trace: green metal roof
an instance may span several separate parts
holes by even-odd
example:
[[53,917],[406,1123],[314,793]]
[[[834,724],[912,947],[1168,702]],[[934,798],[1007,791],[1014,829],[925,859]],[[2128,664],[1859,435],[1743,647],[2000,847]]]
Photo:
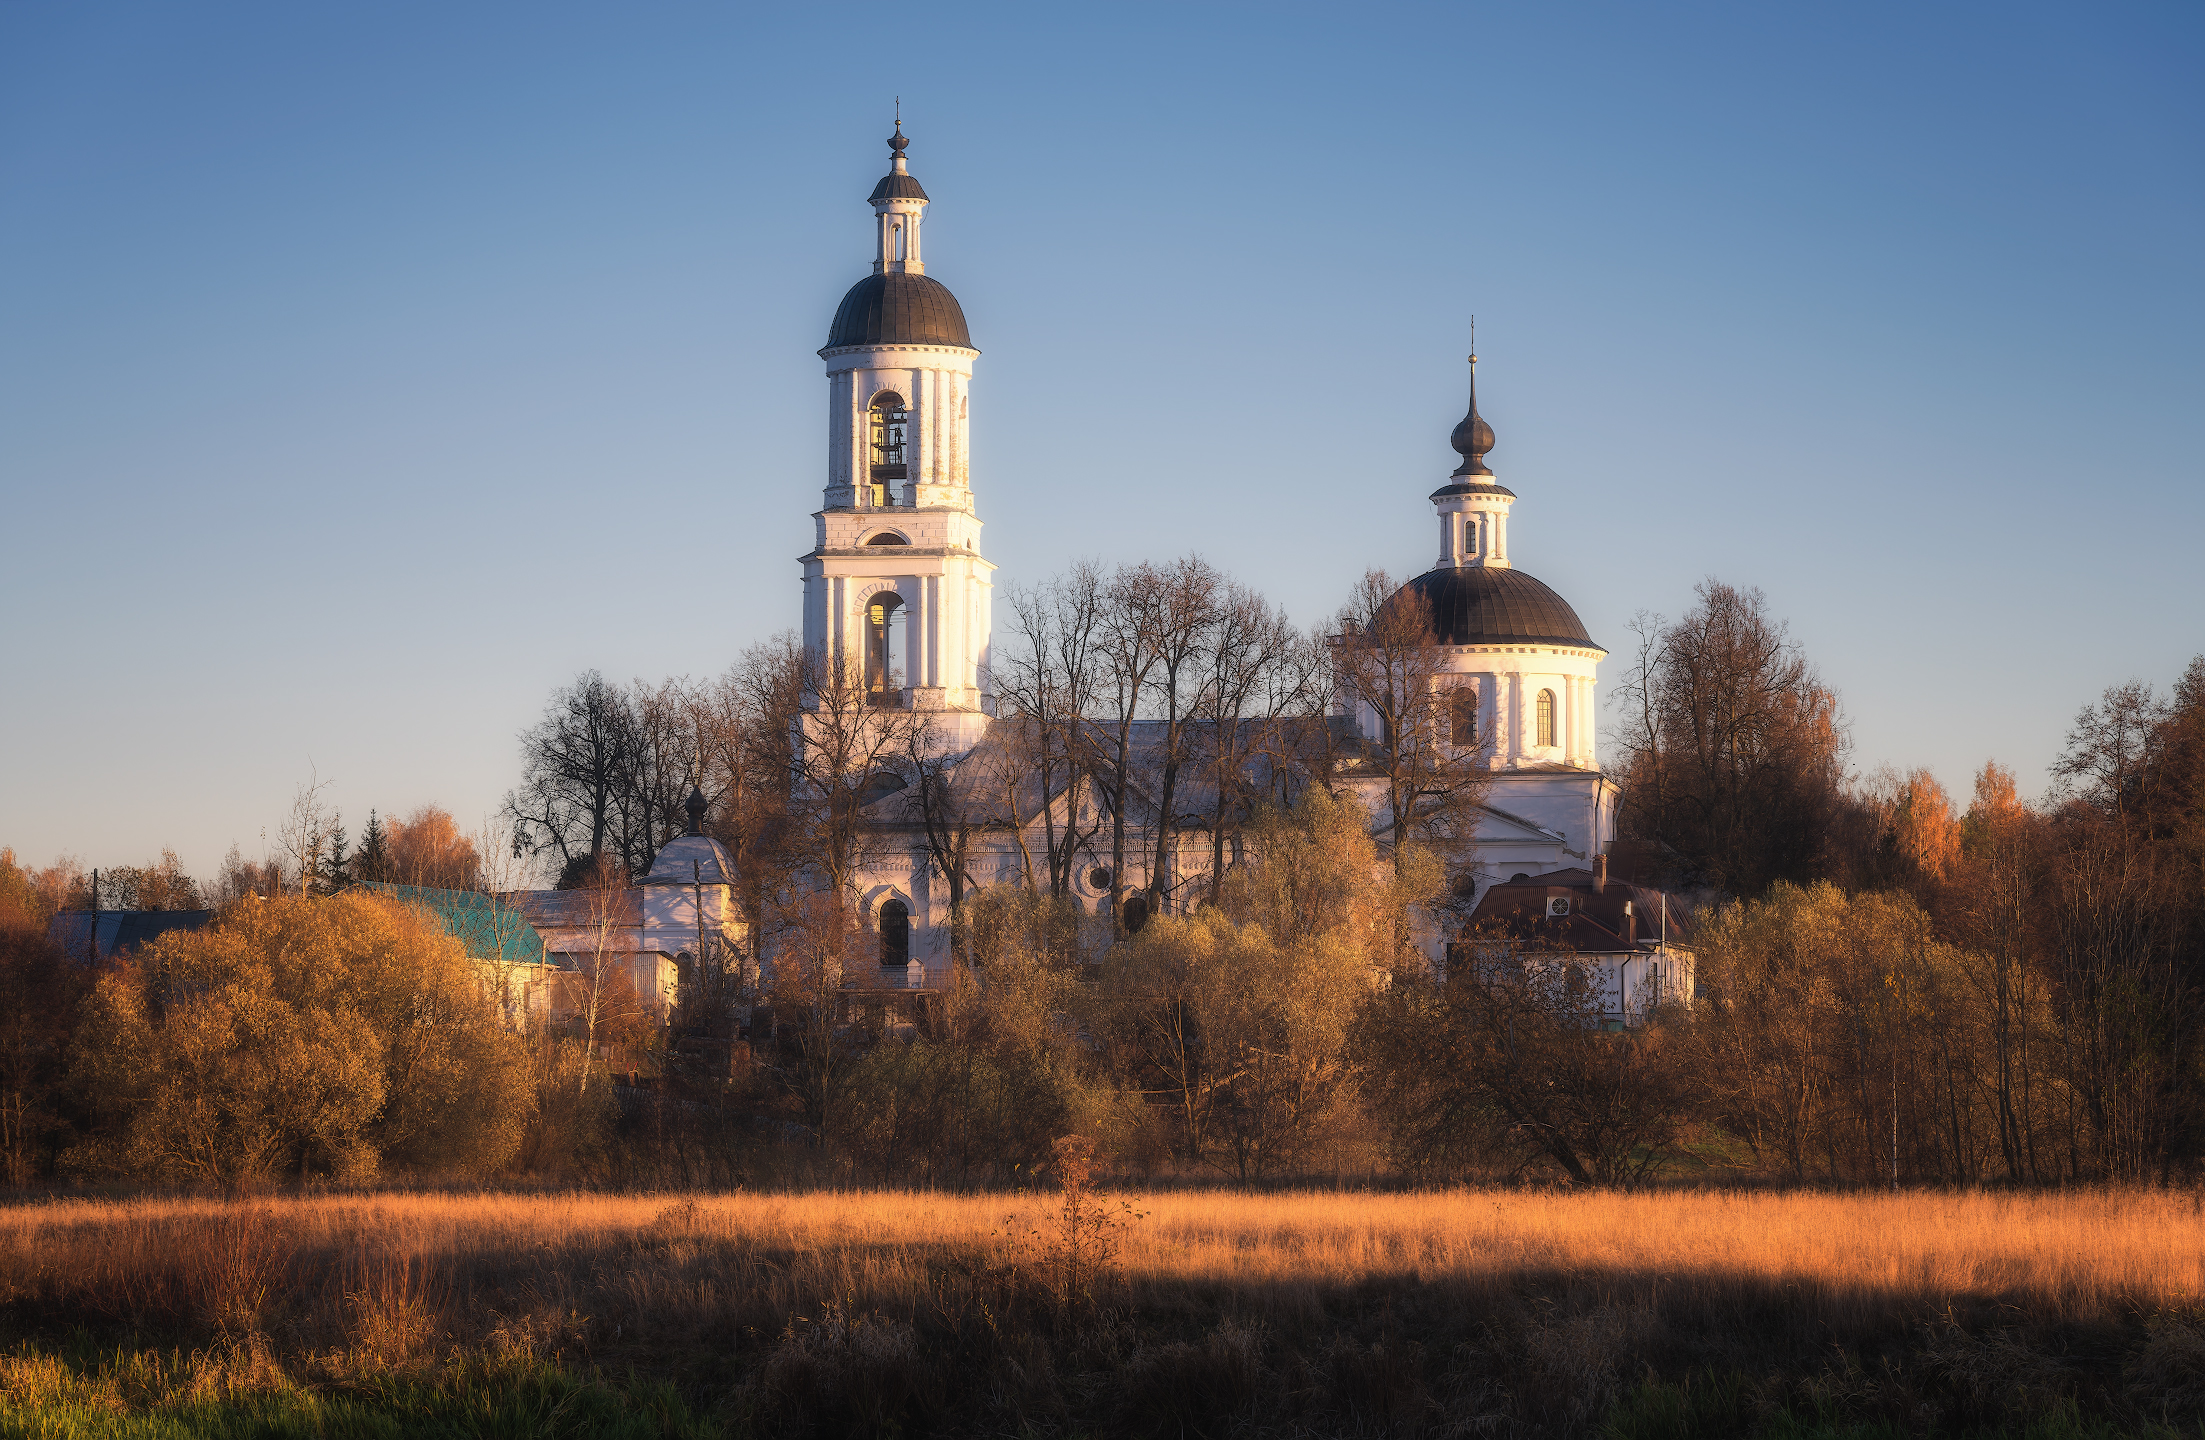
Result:
[[370,882],[362,887],[430,910],[476,959],[514,964],[546,965],[550,962],[537,932],[524,913],[493,896],[479,892]]

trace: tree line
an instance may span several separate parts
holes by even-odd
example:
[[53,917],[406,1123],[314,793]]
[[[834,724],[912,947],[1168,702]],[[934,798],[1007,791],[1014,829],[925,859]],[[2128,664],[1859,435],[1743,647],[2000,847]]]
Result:
[[[1522,935],[1470,927],[1466,842],[1484,794],[1482,758],[1456,737],[1429,625],[1375,572],[1326,628],[1301,633],[1263,600],[1193,559],[1110,571],[1088,566],[1011,598],[988,740],[969,757],[945,756],[924,715],[886,703],[859,667],[833,667],[788,635],[752,648],[721,678],[623,686],[584,674],[528,729],[505,832],[470,839],[417,813],[349,851],[308,787],[284,835],[292,914],[332,916],[322,953],[438,973],[432,934],[401,947],[328,872],[372,852],[475,887],[523,851],[556,883],[614,893],[682,828],[692,785],[739,867],[739,904],[774,961],[690,986],[669,1030],[627,1037],[656,1048],[657,1094],[715,1117],[717,1154],[759,1164],[787,1140],[816,1168],[873,1182],[990,1183],[1022,1175],[1065,1132],[1096,1136],[1123,1166],[1196,1168],[1247,1179],[1327,1168],[1634,1185],[1665,1174],[1766,1174],[1831,1183],[2168,1181],[2199,1158],[2200,1056],[2190,1018],[2205,932],[2205,657],[2167,693],[2121,685],[2081,712],[2041,803],[1987,762],[1964,809],[1926,771],[1851,773],[1841,703],[1757,593],[1708,582],[1680,621],[1641,617],[1616,702],[1611,768],[1625,787],[1617,875],[1668,887],[1694,913],[1699,994],[1617,1034],[1562,957]],[[225,1164],[338,1175],[389,1165],[617,1169],[648,1146],[607,1112],[595,1035],[565,1048],[513,1038],[511,1017],[450,1003],[437,1013],[513,1041],[439,1039],[478,1093],[507,1097],[495,1120],[384,1120],[426,1039],[370,1024],[376,1043],[317,1058],[304,1010],[373,1016],[378,1000],[265,961],[274,911],[230,894],[204,954],[182,942],[97,979],[40,951],[38,918],[75,891],[11,862],[0,869],[10,1009],[0,1110],[17,1177],[65,1166],[174,1173],[183,1154],[230,1154]],[[842,984],[874,966],[882,941],[853,895],[885,799],[953,898],[950,983],[904,1011]],[[180,1148],[153,1135],[206,1121],[194,1085],[277,1102],[250,1075],[354,1076],[352,1099],[261,1143],[273,1120],[225,1121]],[[748,1009],[751,1064],[699,1063],[684,1036],[732,1036]],[[124,1035],[141,1063],[102,1069],[74,1036]],[[972,873],[986,834],[1017,836],[1010,867]],[[226,1079],[160,1055],[233,1056]],[[1454,943],[1436,967],[1418,940],[1436,924]],[[1358,740],[1337,712],[1350,702],[1380,734]]]

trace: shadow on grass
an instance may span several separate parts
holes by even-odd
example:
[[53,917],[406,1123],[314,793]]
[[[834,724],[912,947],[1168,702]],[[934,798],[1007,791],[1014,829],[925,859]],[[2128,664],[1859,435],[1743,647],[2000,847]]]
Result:
[[1040,1252],[1012,1264],[965,1247],[838,1242],[830,1249],[775,1248],[711,1230],[675,1205],[651,1228],[588,1240],[487,1242],[456,1255],[376,1256],[347,1245],[274,1246],[246,1280],[167,1241],[134,1247],[127,1268],[49,1264],[17,1275],[0,1306],[0,1337],[18,1347],[0,1374],[0,1435],[959,1435],[977,1433],[1155,1436],[1920,1436],[2205,1436],[2205,1324],[2112,1295],[1944,1293],[1710,1271],[1681,1275],[1626,1268],[1388,1277],[1347,1284],[1224,1276],[1184,1282],[1116,1277],[1065,1303]]

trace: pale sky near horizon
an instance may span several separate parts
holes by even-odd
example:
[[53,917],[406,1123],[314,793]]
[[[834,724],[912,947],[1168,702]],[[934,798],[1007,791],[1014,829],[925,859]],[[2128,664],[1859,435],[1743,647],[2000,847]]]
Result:
[[972,406],[974,489],[999,587],[1040,581],[1080,555],[1115,562],[1197,551],[1316,624],[1369,565],[1405,578],[1429,567],[1473,312],[1494,471],[1516,494],[1512,558],[1572,602],[1619,676],[1633,612],[1681,613],[1704,576],[1760,588],[1846,703],[1857,767],[1930,765],[1963,804],[1974,769],[1997,757],[2038,792],[2075,711],[2113,682],[2168,683],[2205,644],[2199,430],[2205,295],[2205,12],[2193,5],[943,7],[866,24],[845,7],[208,4],[12,4],[0,13],[0,842],[28,863],[144,864],[167,844],[204,878],[234,840],[258,855],[301,780],[318,773],[351,825],[434,801],[474,824],[518,778],[516,736],[574,674],[707,676],[799,618],[799,569],[824,477],[820,344],[837,300],[872,258],[868,207],[897,94],[928,194],[927,268],[961,298],[979,349]]

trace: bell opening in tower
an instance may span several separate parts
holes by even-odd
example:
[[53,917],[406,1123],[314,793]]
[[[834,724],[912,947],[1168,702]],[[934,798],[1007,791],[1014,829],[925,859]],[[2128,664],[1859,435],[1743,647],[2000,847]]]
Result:
[[867,645],[865,675],[869,704],[879,708],[902,708],[904,704],[903,678],[905,674],[907,613],[900,596],[888,593],[876,597],[869,603],[867,613]]
[[890,899],[882,905],[879,914],[880,963],[883,967],[902,967],[909,963],[911,917],[908,905],[900,899]]
[[874,399],[870,407],[871,503],[876,507],[892,505],[895,501],[892,483],[907,479],[906,450],[908,416],[905,399],[894,392],[885,392]]

